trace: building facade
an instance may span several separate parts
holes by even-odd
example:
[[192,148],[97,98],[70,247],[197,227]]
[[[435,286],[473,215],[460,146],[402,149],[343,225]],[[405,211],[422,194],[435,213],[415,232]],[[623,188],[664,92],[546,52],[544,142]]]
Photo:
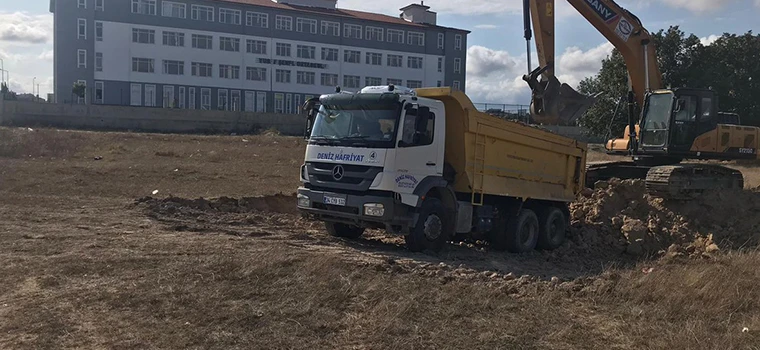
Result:
[[[402,8],[400,17],[395,17],[336,8],[336,0],[294,0],[288,1],[252,0],[51,0],[50,9],[54,14],[54,95],[59,103],[67,102],[200,109],[238,110],[295,114],[305,99],[334,91],[336,86],[353,92],[367,85],[394,84],[412,87],[449,86],[464,90],[467,38],[469,31],[436,25],[436,14],[423,4],[415,4]],[[71,91],[76,81],[85,85],[85,97],[79,97]]]

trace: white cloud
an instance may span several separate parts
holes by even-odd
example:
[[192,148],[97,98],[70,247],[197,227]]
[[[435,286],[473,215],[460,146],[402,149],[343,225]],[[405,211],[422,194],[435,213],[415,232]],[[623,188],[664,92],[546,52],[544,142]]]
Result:
[[27,13],[19,12],[10,13],[6,12],[0,12],[0,41],[5,42],[32,44],[36,44],[52,42],[53,24],[53,16],[48,14],[32,15]]
[[716,41],[720,36],[714,34],[712,35],[708,35],[710,36],[700,38],[700,43],[701,41],[702,45],[706,46],[710,45]]
[[[466,2],[461,0],[430,0],[424,5],[431,6],[430,10],[442,14],[471,15],[506,14],[522,14],[522,1],[514,0],[503,0],[499,1],[485,0],[467,0]],[[337,5],[341,8],[380,13],[397,17],[400,13],[399,9],[412,3],[419,3],[415,0],[394,0],[378,1],[356,0],[339,0]],[[563,0],[556,3],[555,14],[557,18],[564,18],[571,14],[578,14],[567,2]]]
[[[530,89],[528,85],[521,77],[527,72],[526,58],[522,55],[515,56],[507,51],[495,50],[480,46],[472,46],[468,49],[466,93],[476,103],[528,104],[530,100]],[[601,67],[601,61],[611,53],[612,45],[606,42],[598,46],[585,51],[575,47],[569,48],[558,57],[555,72],[560,82],[569,84],[575,89],[580,81],[586,77],[595,75]],[[534,53],[531,59],[535,69],[537,63],[537,59]]]
[[480,29],[495,29],[499,27],[499,26],[491,24],[479,24],[481,25],[476,25],[475,28]]
[[[637,5],[640,7],[645,7],[653,5],[658,6],[664,5],[673,8],[685,9],[693,13],[701,14],[713,12],[722,8],[729,4],[742,2],[744,0],[639,0]],[[760,6],[760,0],[754,0],[756,5]]]
[[756,7],[760,7],[760,0],[755,0],[754,2]]

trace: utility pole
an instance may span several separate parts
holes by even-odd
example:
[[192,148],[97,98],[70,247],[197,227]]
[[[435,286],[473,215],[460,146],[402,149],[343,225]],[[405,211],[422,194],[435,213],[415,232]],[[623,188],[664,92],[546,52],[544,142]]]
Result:
[[34,77],[33,80],[33,84],[32,95],[34,96],[35,91],[35,87],[36,77]]
[[0,83],[4,83],[5,82],[4,77],[4,71],[5,73],[4,66],[4,62],[2,58],[0,58]]

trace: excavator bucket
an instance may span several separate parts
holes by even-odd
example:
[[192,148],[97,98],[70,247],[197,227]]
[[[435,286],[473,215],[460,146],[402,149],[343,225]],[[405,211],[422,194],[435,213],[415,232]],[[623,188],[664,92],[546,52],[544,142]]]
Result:
[[536,69],[530,74],[523,77],[532,89],[531,116],[536,122],[547,125],[569,125],[573,123],[589,109],[596,101],[596,96],[590,96],[582,94],[576,91],[568,84],[562,83],[553,75],[546,80],[538,81],[537,78],[545,69]]

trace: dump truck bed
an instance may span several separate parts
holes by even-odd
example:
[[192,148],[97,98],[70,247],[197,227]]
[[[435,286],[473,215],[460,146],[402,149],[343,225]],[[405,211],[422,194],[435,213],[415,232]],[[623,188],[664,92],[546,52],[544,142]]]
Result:
[[488,195],[567,202],[573,201],[584,185],[587,144],[576,140],[518,122],[501,119],[478,111],[464,93],[450,88],[424,88],[415,90],[419,97],[438,100],[444,103],[446,110],[446,130],[445,161],[456,170],[455,192],[470,193],[473,204],[482,204],[484,196]]

